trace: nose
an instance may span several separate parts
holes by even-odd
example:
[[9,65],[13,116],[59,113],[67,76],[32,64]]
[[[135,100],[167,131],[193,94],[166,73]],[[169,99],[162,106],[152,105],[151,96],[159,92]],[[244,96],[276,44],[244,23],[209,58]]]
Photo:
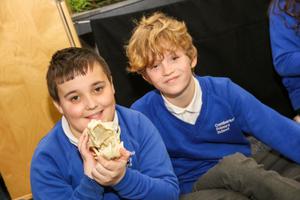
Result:
[[95,110],[93,109],[97,108],[98,105],[96,100],[95,97],[91,96],[93,95],[90,95],[86,96],[86,109],[89,110]]
[[173,69],[172,65],[166,62],[162,62],[161,66],[162,68],[162,72],[164,76],[167,76],[173,73],[174,69]]

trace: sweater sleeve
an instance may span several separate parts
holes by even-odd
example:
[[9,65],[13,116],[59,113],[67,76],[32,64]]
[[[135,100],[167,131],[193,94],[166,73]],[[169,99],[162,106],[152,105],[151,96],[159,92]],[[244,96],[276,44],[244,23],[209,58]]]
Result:
[[178,183],[175,175],[167,152],[164,144],[157,130],[151,122],[146,117],[139,113],[138,126],[137,125],[135,134],[139,144],[137,161],[139,165],[139,170],[128,168],[124,177],[114,188],[122,198],[130,199],[161,200],[169,200],[178,199],[179,195]]
[[34,200],[89,200],[99,200],[104,199],[103,196],[104,189],[98,184],[95,181],[84,175],[79,184],[76,188],[73,188],[71,184],[66,181],[57,164],[50,156],[44,153],[39,152],[34,155],[32,160],[30,177],[31,181],[31,186]]
[[[282,76],[300,76],[300,35],[292,28],[296,23],[295,19],[280,11],[274,4],[270,11],[270,15],[269,17],[270,21],[269,25],[270,33],[270,38],[272,50],[273,61],[276,71]],[[274,2],[277,3],[277,1]]]
[[235,116],[243,131],[251,134],[255,137],[287,157],[293,160],[298,163],[300,163],[300,124],[299,124],[284,116],[280,114],[271,108],[265,105],[248,92],[232,82],[228,80],[226,90],[228,101],[229,101]]

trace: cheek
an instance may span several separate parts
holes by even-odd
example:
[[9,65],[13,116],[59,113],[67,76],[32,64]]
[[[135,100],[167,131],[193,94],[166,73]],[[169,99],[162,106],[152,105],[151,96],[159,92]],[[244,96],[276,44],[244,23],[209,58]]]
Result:
[[105,107],[105,106],[109,106],[113,104],[115,104],[114,94],[114,90],[113,88],[109,88],[109,87],[104,91],[105,92],[98,97],[98,101],[101,105]]
[[64,115],[66,115],[73,118],[76,117],[80,117],[82,114],[84,110],[83,106],[79,105],[70,104],[68,105],[63,108],[64,112]]
[[101,98],[102,104],[104,106],[110,106],[114,104],[115,104],[114,95],[111,91],[107,96],[106,94],[106,98]]
[[113,118],[115,111],[115,100],[113,95],[112,93],[110,94],[108,96],[108,94],[104,97],[100,99],[99,103],[104,110],[103,115],[103,120],[108,121],[112,121],[113,119]]
[[162,76],[157,72],[149,72],[147,75],[147,81],[150,82],[150,83],[155,85],[156,83],[160,82]]

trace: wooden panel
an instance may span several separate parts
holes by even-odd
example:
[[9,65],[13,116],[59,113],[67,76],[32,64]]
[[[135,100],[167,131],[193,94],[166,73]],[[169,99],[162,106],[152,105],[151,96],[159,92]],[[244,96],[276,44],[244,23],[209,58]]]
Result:
[[[73,35],[75,42],[71,43],[67,33],[55,0],[1,0],[0,9],[0,99],[0,171],[11,196],[14,200],[23,197],[30,196],[30,184],[29,177],[30,161],[34,150],[39,140],[47,133],[59,116],[55,110],[49,98],[46,86],[45,75],[50,57],[56,50],[73,45],[79,46],[78,37]],[[74,33],[74,29],[71,24],[69,29]],[[67,12],[65,17],[70,18]]]

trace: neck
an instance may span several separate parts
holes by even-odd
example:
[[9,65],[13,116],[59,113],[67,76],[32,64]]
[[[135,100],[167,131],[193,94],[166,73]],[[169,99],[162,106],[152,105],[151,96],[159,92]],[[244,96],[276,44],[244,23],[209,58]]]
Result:
[[192,76],[190,80],[190,81],[180,94],[178,94],[175,96],[168,96],[164,95],[165,98],[172,104],[178,107],[184,108],[188,106],[191,102],[193,98],[195,91],[195,82]]
[[75,130],[69,125],[71,132],[75,137],[77,139],[79,139],[81,135],[81,133],[79,133],[79,132]]

